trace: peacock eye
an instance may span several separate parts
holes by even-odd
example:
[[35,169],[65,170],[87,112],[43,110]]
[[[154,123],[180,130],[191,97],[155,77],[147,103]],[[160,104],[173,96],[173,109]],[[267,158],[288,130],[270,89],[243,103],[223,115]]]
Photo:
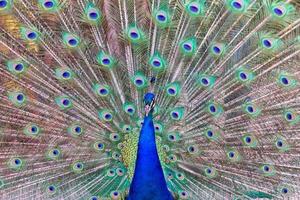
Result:
[[44,6],[47,8],[51,8],[55,5],[54,4],[52,1],[48,1],[44,3]]
[[62,74],[64,78],[69,78],[70,77],[70,73],[68,72],[63,72],[63,74]]
[[103,64],[105,65],[109,65],[111,62],[109,58],[104,58],[102,61]]
[[263,41],[263,45],[268,48],[270,48],[272,45],[271,41],[267,39],[264,39]]
[[179,192],[180,199],[188,199],[188,193],[185,191],[179,191],[178,194]]
[[246,80],[247,78],[247,74],[243,72],[240,73],[240,77],[242,80]]
[[67,99],[64,99],[62,102],[64,106],[68,106],[70,103],[71,102]]
[[79,46],[80,39],[79,38],[77,35],[70,33],[63,33],[63,41],[66,47],[68,47],[70,49],[74,49]]
[[192,146],[188,146],[187,149],[188,153],[193,155],[194,154],[198,153],[199,151],[198,147],[194,145],[190,145]]
[[169,135],[169,140],[173,141],[174,139],[175,141],[175,136],[173,135]]
[[209,178],[213,178],[217,176],[217,172],[215,168],[213,167],[206,167],[205,169],[204,167],[204,172],[207,177]]
[[27,37],[30,39],[35,39],[37,36],[35,32],[30,32],[32,33],[28,33]]
[[278,147],[282,147],[283,146],[283,142],[281,141],[277,141],[277,145]]
[[15,65],[15,70],[18,71],[22,71],[24,67],[22,63],[19,63]]
[[57,150],[53,150],[53,155],[58,155],[58,151]]
[[135,83],[138,85],[142,85],[143,83],[144,82],[140,79],[136,79],[138,80],[135,80]]
[[213,105],[212,104],[209,108],[212,113],[216,112],[216,107]]
[[192,49],[191,45],[187,44],[184,44],[183,46],[185,50],[189,51],[193,50]]
[[213,132],[211,131],[207,131],[207,135],[208,137],[212,137],[213,136]]
[[154,59],[153,64],[155,67],[159,67],[161,64],[161,62],[157,60],[155,60]]
[[169,88],[168,91],[169,94],[174,95],[176,92],[176,90],[172,88]]
[[177,112],[172,112],[172,117],[176,119],[180,116],[179,115]]
[[228,154],[230,158],[233,158],[235,156],[234,152],[229,152],[229,154]]
[[105,114],[104,118],[105,117],[108,121],[109,120],[113,117],[112,116],[111,114]]
[[268,166],[264,166],[264,169],[263,167],[264,171],[268,172],[270,170]]
[[281,80],[282,84],[287,85],[289,84],[289,80],[285,77],[282,77]]
[[15,159],[14,162],[17,166],[18,165],[22,162],[18,159]]
[[183,174],[179,172],[177,174],[176,172],[176,177],[178,180],[183,181],[185,178],[184,174]]
[[37,127],[33,126],[31,129],[31,130],[34,134],[37,130]]
[[189,8],[191,12],[197,13],[199,10],[197,6],[194,6],[192,4]]
[[293,118],[293,117],[292,113],[286,113],[286,119],[288,120],[292,120]]
[[178,159],[176,155],[172,154],[168,156],[169,161],[173,163],[175,163],[177,160]]
[[273,2],[271,6],[271,11],[273,15],[274,16],[279,18],[283,18],[289,14],[291,10],[291,8],[289,4],[286,4],[282,2]]
[[81,127],[77,126],[75,128],[75,132],[77,133],[81,133]]
[[283,13],[282,10],[276,7],[273,9],[273,10],[275,14],[280,16],[284,14]]
[[53,186],[49,186],[49,190],[52,191],[54,191],[55,188]]
[[17,96],[17,100],[20,101],[22,101],[24,99],[24,95],[22,94],[18,94]]
[[115,142],[120,140],[120,135],[117,133],[111,133],[110,136],[111,141],[114,141]]
[[287,194],[288,193],[288,189],[287,188],[283,188],[282,191],[282,193]]
[[83,163],[79,161],[74,163],[73,164],[72,168],[74,173],[81,173],[83,171],[84,167]]
[[219,47],[215,46],[214,45],[213,50],[216,54],[219,54],[221,51]]
[[120,197],[120,193],[117,191],[112,191],[110,194],[110,195],[113,200],[121,198]]
[[208,85],[209,83],[208,79],[206,78],[202,78],[201,81],[204,85]]
[[160,21],[166,21],[166,17],[164,15],[160,14],[158,16],[157,14],[157,19]]
[[245,139],[246,143],[250,143],[251,142],[251,138],[250,137],[246,137]]
[[212,56],[216,57],[216,58],[224,54],[226,48],[224,47],[226,47],[225,44],[217,42],[216,42],[212,44],[210,48],[210,52]]
[[95,12],[91,12],[90,14],[89,12],[89,17],[92,19],[97,19],[98,18],[98,14]]
[[242,6],[239,2],[235,1],[234,0],[232,4],[234,8],[235,7],[237,9],[241,9],[242,7]]
[[7,5],[7,1],[6,0],[2,0],[1,2],[0,0],[0,8],[5,8]]
[[251,106],[247,106],[248,113],[249,112],[251,113],[254,112],[254,108]]
[[130,31],[130,36],[134,39],[138,38],[139,37],[138,33],[137,33],[133,31],[131,33]]
[[72,46],[76,46],[77,44],[77,40],[75,39],[71,39],[67,42]]

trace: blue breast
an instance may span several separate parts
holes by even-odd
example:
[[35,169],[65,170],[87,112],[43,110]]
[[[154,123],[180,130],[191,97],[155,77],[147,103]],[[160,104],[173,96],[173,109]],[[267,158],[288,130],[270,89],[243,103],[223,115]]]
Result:
[[129,193],[128,200],[173,200],[173,198],[167,187],[166,181],[163,172],[161,164],[159,158],[156,146],[155,137],[155,132],[153,123],[152,116],[144,117],[144,122],[140,134],[137,157],[134,176],[131,184]]

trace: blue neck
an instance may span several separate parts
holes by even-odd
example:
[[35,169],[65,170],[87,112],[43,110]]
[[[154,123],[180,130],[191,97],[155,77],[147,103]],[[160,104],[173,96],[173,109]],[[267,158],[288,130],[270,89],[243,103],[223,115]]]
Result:
[[164,175],[157,151],[155,137],[155,132],[152,118],[151,114],[144,118],[144,122],[140,134],[138,148],[137,157],[134,176],[131,184],[129,193],[128,200],[173,200],[173,198],[167,187]]

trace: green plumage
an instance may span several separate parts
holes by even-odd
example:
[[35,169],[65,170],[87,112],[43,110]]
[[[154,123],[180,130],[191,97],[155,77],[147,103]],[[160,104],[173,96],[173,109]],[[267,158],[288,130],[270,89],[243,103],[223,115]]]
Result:
[[82,199],[87,200],[126,199],[135,171],[140,130],[143,126],[145,114],[150,105],[143,102],[144,95],[149,92],[155,94],[153,113],[156,146],[167,186],[174,199],[229,199],[297,199],[300,195],[300,133],[300,97],[299,93],[300,69],[300,1],[264,0],[260,1],[240,0],[38,0],[32,1],[0,0],[0,199]]

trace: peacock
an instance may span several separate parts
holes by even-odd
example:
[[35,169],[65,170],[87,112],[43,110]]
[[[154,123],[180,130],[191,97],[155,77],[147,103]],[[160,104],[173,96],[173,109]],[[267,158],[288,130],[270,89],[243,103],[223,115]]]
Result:
[[300,0],[0,0],[0,200],[14,199],[117,200],[235,200],[258,199],[300,199]]

